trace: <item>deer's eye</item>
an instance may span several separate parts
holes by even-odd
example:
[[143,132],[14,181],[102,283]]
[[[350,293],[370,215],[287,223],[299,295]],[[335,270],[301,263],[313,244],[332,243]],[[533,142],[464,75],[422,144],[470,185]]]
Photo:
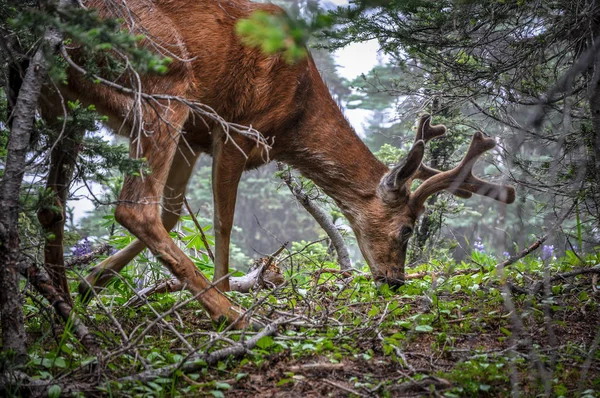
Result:
[[408,238],[412,234],[413,230],[411,227],[407,226],[403,226],[401,229],[400,234],[401,232],[401,237],[404,239]]

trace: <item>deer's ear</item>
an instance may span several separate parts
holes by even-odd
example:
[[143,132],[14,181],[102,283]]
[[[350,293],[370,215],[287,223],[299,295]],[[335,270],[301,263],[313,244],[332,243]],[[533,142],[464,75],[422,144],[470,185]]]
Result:
[[386,176],[381,181],[379,189],[388,199],[392,199],[392,197],[399,199],[404,196],[408,197],[408,191],[409,187],[406,187],[406,182],[410,180],[419,169],[424,155],[425,145],[424,140],[419,140],[413,145],[406,158],[401,161],[398,165],[394,166]]

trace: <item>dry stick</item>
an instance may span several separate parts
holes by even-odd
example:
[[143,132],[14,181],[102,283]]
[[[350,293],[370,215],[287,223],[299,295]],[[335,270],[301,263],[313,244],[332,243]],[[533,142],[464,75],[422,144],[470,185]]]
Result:
[[34,287],[55,309],[58,315],[64,320],[67,325],[71,325],[71,327],[83,346],[92,354],[98,354],[100,350],[95,338],[89,331],[85,325],[78,319],[72,308],[64,299],[61,293],[57,291],[49,277],[44,270],[38,267],[31,261],[23,259],[20,265],[20,269],[21,273]]
[[[285,249],[287,242],[276,251],[271,255],[265,264],[240,277],[229,276],[231,290],[243,293],[248,293],[257,283],[263,285],[266,283],[277,286],[283,283],[283,276],[279,273],[270,269],[273,260]],[[139,291],[123,305],[126,307],[137,307],[144,304],[146,299],[153,294],[164,293],[171,293],[183,290],[185,285],[175,277],[170,279],[159,281],[155,285],[147,287]],[[264,277],[266,271],[270,272]]]
[[342,390],[348,393],[356,395],[360,397],[364,397],[365,395],[355,390],[338,383],[324,378],[322,381],[332,386]]
[[162,368],[149,370],[135,375],[119,379],[119,382],[145,382],[153,380],[160,377],[170,378],[174,372],[180,370],[185,373],[193,372],[205,367],[207,364],[212,365],[231,356],[240,356],[245,354],[254,347],[261,338],[275,334],[279,325],[291,322],[296,318],[291,319],[279,319],[265,327],[264,329],[245,341],[229,347],[217,350],[208,354],[206,353],[198,354],[188,357],[184,362],[167,366]]
[[203,230],[189,204],[186,197],[184,195],[183,200],[183,201],[194,223],[199,231],[200,232],[202,241],[207,251],[210,258],[213,263],[215,262],[215,258]]
[[349,254],[343,238],[336,226],[332,222],[329,215],[322,209],[313,203],[306,193],[303,192],[302,188],[293,182],[291,173],[284,170],[282,163],[278,162],[276,167],[279,171],[283,172],[281,177],[284,182],[297,200],[311,215],[329,236],[338,256],[338,261],[342,270],[353,270]]
[[296,365],[289,367],[289,371],[293,372],[312,371],[328,371],[343,370],[346,364],[343,363],[307,363],[309,364]]

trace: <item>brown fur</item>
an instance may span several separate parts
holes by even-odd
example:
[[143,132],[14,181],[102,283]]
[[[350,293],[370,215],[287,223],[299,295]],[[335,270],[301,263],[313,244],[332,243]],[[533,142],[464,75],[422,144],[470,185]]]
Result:
[[[375,158],[355,133],[330,95],[311,57],[292,65],[279,56],[266,56],[257,49],[243,46],[235,32],[235,23],[258,9],[281,14],[277,6],[251,3],[246,0],[197,1],[185,0],[131,0],[126,3],[137,17],[137,24],[144,27],[154,40],[181,58],[192,59],[188,62],[175,60],[165,76],[150,75],[142,76],[142,86],[145,93],[177,95],[208,105],[227,121],[255,127],[273,144],[268,157],[288,163],[310,178],[335,200],[348,219],[357,236],[359,245],[376,279],[397,283],[403,280],[407,236],[399,236],[403,227],[413,227],[421,209],[410,208],[405,192],[402,203],[385,203],[378,193],[379,183],[390,170]],[[146,245],[180,279],[188,282],[192,292],[199,293],[210,285],[168,236],[168,230],[173,227],[181,207],[181,198],[196,156],[190,153],[179,139],[181,126],[185,138],[195,152],[205,152],[213,156],[213,184],[215,203],[216,279],[228,274],[229,244],[238,182],[243,171],[264,164],[264,149],[251,140],[238,135],[232,137],[248,156],[244,156],[210,120],[205,123],[190,115],[186,106],[172,102],[160,120],[155,112],[147,106],[144,110],[144,127],[154,133],[150,136],[142,136],[131,145],[131,156],[147,158],[152,174],[144,178],[127,177],[116,213],[117,220],[141,240],[97,266],[87,280],[93,287],[105,284],[112,272],[117,272]],[[87,81],[75,71],[71,71],[69,85],[64,91],[96,106],[109,117],[111,127],[118,129],[124,124],[126,134],[134,125],[126,115],[133,105],[131,96],[118,93],[107,87]],[[210,289],[199,298],[213,317],[225,314],[231,321],[236,315],[227,299],[215,289]],[[111,15],[102,0],[86,1],[87,7],[98,8],[103,16]],[[163,227],[158,203],[164,190],[164,204],[170,215],[163,214]],[[226,278],[217,286],[223,290],[230,289]]]

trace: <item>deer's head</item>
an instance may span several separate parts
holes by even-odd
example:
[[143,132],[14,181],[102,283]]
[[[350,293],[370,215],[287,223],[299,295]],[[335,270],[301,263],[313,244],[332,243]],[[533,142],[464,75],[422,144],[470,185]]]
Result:
[[[404,280],[405,259],[409,240],[413,234],[417,219],[424,212],[426,199],[439,191],[446,190],[462,198],[468,198],[475,194],[483,195],[504,203],[512,203],[515,199],[515,191],[513,187],[489,183],[473,176],[472,169],[479,156],[495,146],[495,139],[487,138],[480,132],[475,133],[463,159],[457,167],[447,171],[441,171],[430,168],[422,163],[426,143],[432,139],[444,135],[447,129],[443,125],[431,126],[431,116],[425,115],[420,119],[414,144],[405,159],[389,171],[380,181],[376,197],[366,204],[353,224],[361,251],[369,264],[375,281],[392,285],[401,285]],[[416,190],[411,191],[411,184],[414,179],[424,180]]]

